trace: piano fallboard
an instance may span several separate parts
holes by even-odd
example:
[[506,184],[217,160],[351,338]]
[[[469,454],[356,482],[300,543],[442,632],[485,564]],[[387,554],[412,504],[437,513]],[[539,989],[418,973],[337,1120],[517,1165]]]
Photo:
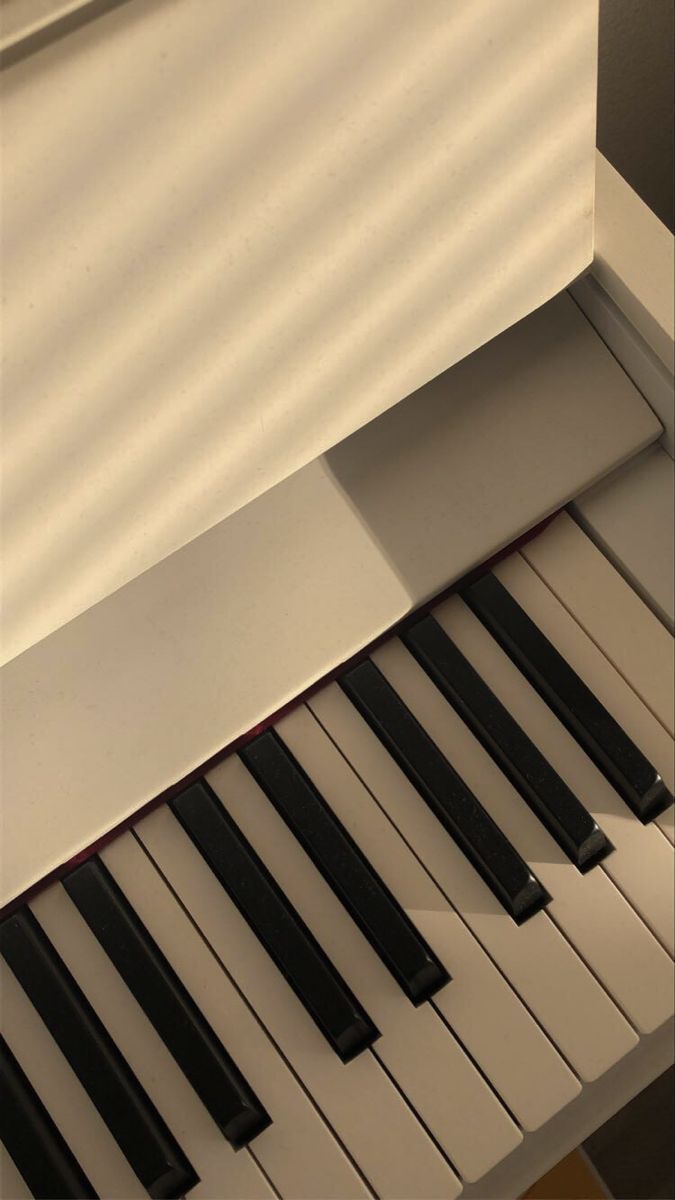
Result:
[[338,446],[7,663],[2,670],[4,858],[0,899],[4,905],[118,826],[359,651],[406,616],[660,436],[660,423],[570,298],[563,294]]

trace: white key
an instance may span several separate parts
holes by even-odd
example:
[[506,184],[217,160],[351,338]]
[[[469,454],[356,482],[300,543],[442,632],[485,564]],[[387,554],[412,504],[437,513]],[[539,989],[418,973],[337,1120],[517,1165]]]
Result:
[[32,1200],[32,1193],[5,1148],[0,1143],[0,1197],[4,1200]]
[[[547,910],[597,977],[641,1033],[652,1032],[673,1014],[672,965],[669,957],[600,867],[582,876],[569,859],[399,639],[387,644],[389,677],[402,698],[431,738],[467,782],[492,818],[549,891],[552,901]],[[453,637],[463,603],[455,596],[443,605],[443,626]]]
[[116,1200],[147,1200],[147,1194],[79,1081],[10,969],[0,960],[0,972],[2,991],[2,1027],[7,1043],[47,1109],[77,1161],[99,1196]]
[[345,1200],[370,1194],[335,1138],[237,991],[225,971],[204,942],[134,835],[122,834],[101,851],[100,856],[144,924],[181,979],[201,1011],[269,1113],[274,1123],[251,1143],[251,1151],[281,1195],[300,1200],[312,1200],[319,1194],[326,1200]]
[[135,825],[136,832],[215,953],[305,1087],[378,1196],[406,1200],[417,1194],[446,1200],[453,1200],[461,1188],[442,1156],[371,1053],[362,1054],[344,1065],[330,1048],[283,977],[166,805]]
[[671,634],[611,563],[567,513],[561,513],[547,529],[522,547],[521,554],[619,672],[672,737],[675,733],[674,703],[675,643]]
[[[597,1078],[629,1052],[639,1039],[545,914],[541,912],[519,927],[509,918],[491,892],[347,698],[335,684],[321,693],[320,721],[439,886],[580,1077],[586,1081]],[[386,663],[386,656],[375,659],[382,668]]]
[[357,844],[452,975],[451,983],[437,993],[433,1000],[521,1125],[529,1131],[539,1128],[578,1094],[582,1086],[408,847],[310,711],[310,707],[320,709],[322,692],[274,726],[278,733]]
[[459,598],[454,597],[436,610],[436,617],[512,715],[600,825],[615,849],[603,862],[603,868],[671,955],[674,947],[673,848],[653,824],[644,825],[639,821],[482,624]]
[[61,885],[57,883],[39,895],[30,906],[47,935],[87,997],[139,1081],[162,1116],[201,1180],[190,1192],[190,1197],[258,1200],[276,1195],[246,1149],[235,1152],[199,1100],[160,1038]]
[[208,773],[207,779],[244,833],[373,1020],[382,1036],[373,1049],[464,1178],[474,1182],[522,1141],[522,1135],[430,1003],[413,1007],[300,845],[237,756],[233,754]]
[[[675,769],[672,738],[631,688],[520,554],[514,554],[497,566],[494,572],[532,619],[589,687],[658,771],[672,795],[674,785]],[[669,810],[656,819],[656,823],[672,842],[675,837],[673,830],[673,805]]]

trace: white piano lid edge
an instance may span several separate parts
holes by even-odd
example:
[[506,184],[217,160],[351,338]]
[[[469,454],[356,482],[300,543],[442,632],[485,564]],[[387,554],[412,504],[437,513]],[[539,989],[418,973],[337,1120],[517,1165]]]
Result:
[[675,634],[675,474],[672,460],[660,443],[651,446],[575,499],[571,509],[578,522],[670,631]]
[[665,428],[660,443],[671,458],[675,458],[675,410],[673,376],[673,299],[675,238],[598,150],[596,157],[595,255],[592,271],[572,284],[569,291],[652,408]]
[[405,615],[655,439],[662,431],[654,416],[571,299],[563,294],[399,405],[7,664],[2,671],[2,797],[4,830],[0,902],[5,903],[72,858],[354,654]]
[[603,155],[596,150],[596,190],[593,275],[600,286],[608,293],[672,375],[674,371],[675,345],[675,238]]
[[575,282],[568,291],[646,400],[663,426],[661,445],[671,459],[675,458],[675,414],[673,377],[618,305],[591,273]]

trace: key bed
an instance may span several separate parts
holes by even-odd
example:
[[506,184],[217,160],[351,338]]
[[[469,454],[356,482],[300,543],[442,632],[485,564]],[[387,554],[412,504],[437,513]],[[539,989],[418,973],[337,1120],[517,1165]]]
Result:
[[[672,1017],[672,847],[670,817],[662,691],[650,702],[648,677],[627,656],[619,686],[611,687],[617,670],[517,552],[484,578],[401,630],[240,749],[0,923],[6,1029],[0,1046],[7,1113],[0,1135],[16,1170],[33,1195],[299,1197],[453,1197],[472,1189],[583,1096],[585,1084],[620,1066],[643,1040],[660,1036]],[[60,1109],[58,1095],[68,1096],[88,1139]]]

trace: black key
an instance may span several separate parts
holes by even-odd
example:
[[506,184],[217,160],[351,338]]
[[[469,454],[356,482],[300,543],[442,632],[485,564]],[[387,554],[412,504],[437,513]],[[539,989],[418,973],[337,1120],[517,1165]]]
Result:
[[35,1090],[3,1038],[0,1035],[0,1139],[36,1200],[78,1200],[86,1198],[97,1200],[97,1195]]
[[537,748],[435,619],[429,615],[401,634],[401,639],[427,673],[575,865],[584,872],[602,860],[613,847],[593,818]]
[[200,780],[168,803],[195,845],[323,1034],[343,1062],[347,1062],[372,1044],[380,1034],[320,946],[208,784]]
[[245,764],[408,997],[417,1005],[428,999],[449,981],[449,975],[386,886],[373,869],[347,831],[328,806],[297,761],[273,731],[269,729],[238,752]]
[[673,799],[659,774],[601,703],[497,578],[488,573],[463,593],[464,599],[524,675],[643,823],[647,823],[669,807]]
[[104,864],[97,858],[91,858],[62,881],[66,890],[218,1126],[236,1150],[246,1144],[271,1124],[269,1116]]
[[29,909],[23,907],[0,924],[0,951],[66,1058],[141,1182],[152,1198],[181,1197],[199,1182],[198,1177],[77,983]]
[[368,660],[340,675],[338,682],[444,827],[472,863],[508,913],[519,925],[544,907],[550,897],[524,861],[505,837],[372,661]]

